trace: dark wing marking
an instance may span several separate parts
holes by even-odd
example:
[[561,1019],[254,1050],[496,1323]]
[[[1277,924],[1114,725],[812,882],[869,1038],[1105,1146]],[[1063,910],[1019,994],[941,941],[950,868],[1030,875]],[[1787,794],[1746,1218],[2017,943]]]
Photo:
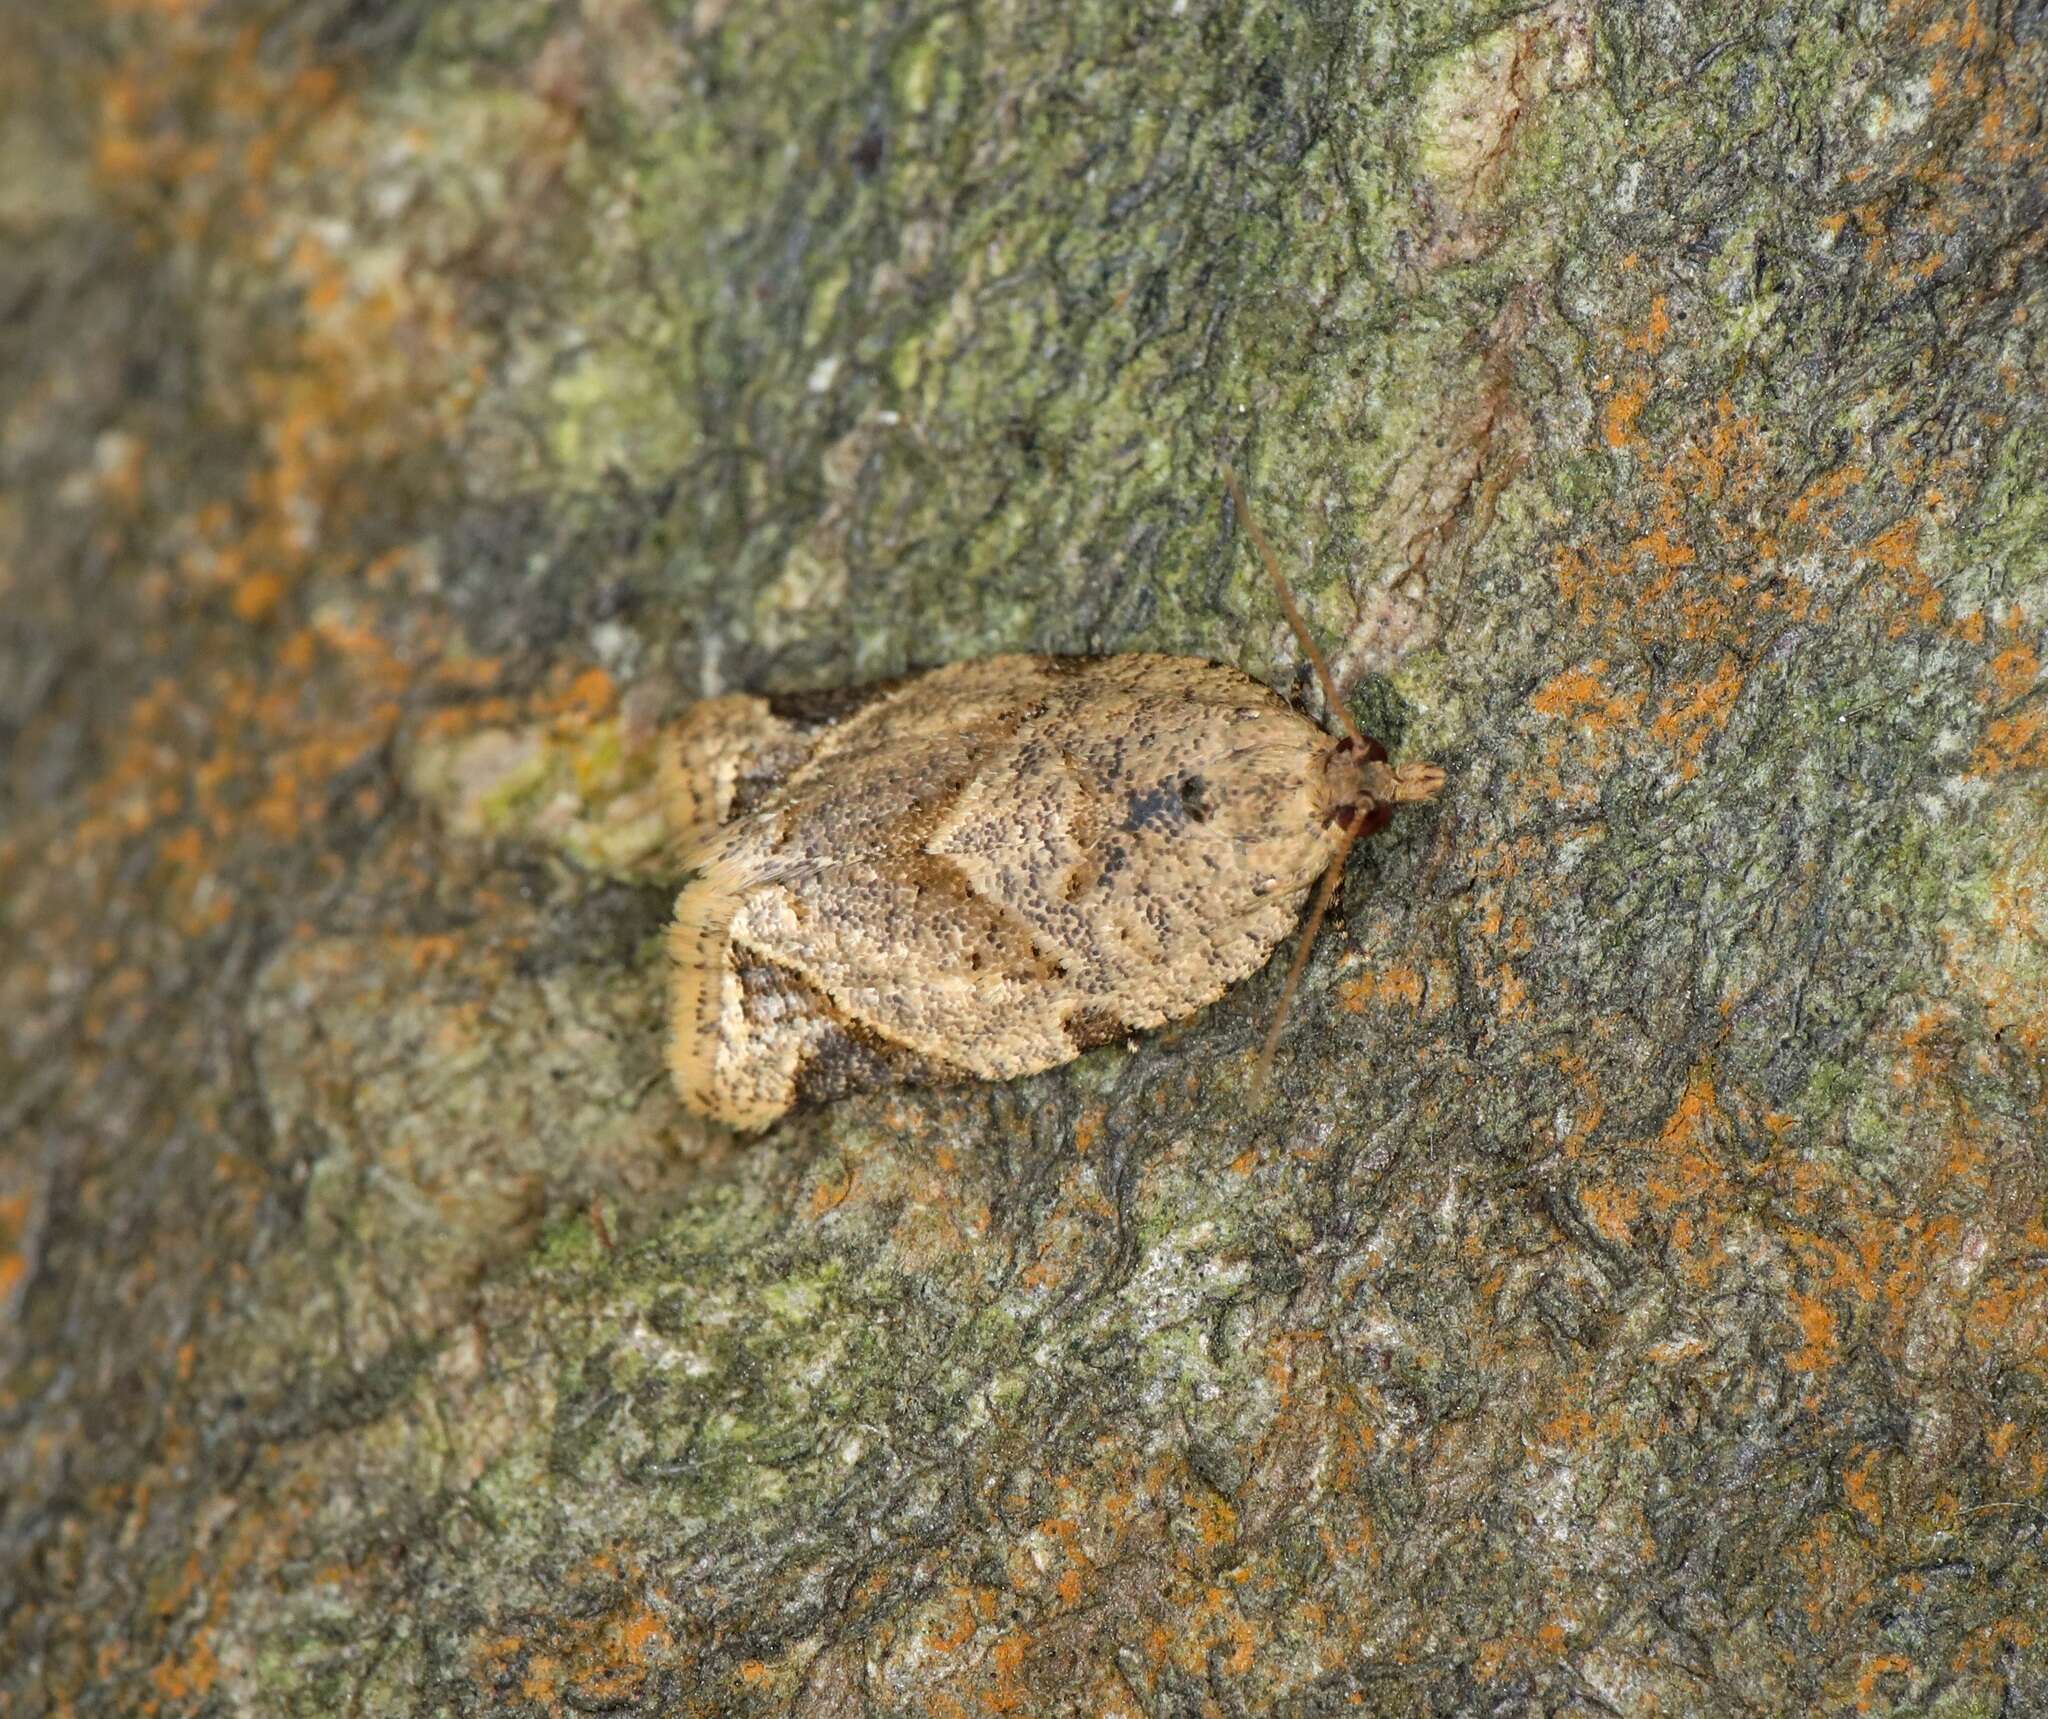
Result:
[[794,1077],[795,1103],[808,1106],[894,1085],[931,1086],[953,1084],[973,1078],[966,1070],[903,1047],[837,1008],[823,991],[789,968],[755,955],[739,955],[737,969],[749,1017],[758,1020],[778,1020],[802,1013],[827,1029],[812,1036]]
[[765,695],[771,714],[806,734],[843,722],[871,703],[906,684],[911,677],[900,676],[872,681],[849,687],[824,688]]
[[1073,1011],[1064,1018],[1062,1025],[1077,1053],[1100,1045],[1129,1038],[1134,1029],[1114,1011],[1099,1007],[1083,1007]]

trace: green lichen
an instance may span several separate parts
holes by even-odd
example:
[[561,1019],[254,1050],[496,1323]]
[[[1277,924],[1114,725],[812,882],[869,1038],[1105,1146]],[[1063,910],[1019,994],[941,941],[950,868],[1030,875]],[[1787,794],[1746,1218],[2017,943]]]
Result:
[[658,483],[687,464],[698,442],[699,430],[685,404],[690,383],[688,365],[677,360],[690,349],[675,328],[657,325],[625,335],[615,335],[572,354],[549,386],[549,451],[567,483],[590,490],[619,475],[642,484]]
[[440,810],[452,832],[460,837],[522,842],[554,848],[588,871],[621,879],[672,877],[671,848],[673,834],[660,800],[652,735],[610,719],[565,724],[549,718],[514,728],[493,728],[451,738],[424,740],[412,749],[405,767],[413,793]]

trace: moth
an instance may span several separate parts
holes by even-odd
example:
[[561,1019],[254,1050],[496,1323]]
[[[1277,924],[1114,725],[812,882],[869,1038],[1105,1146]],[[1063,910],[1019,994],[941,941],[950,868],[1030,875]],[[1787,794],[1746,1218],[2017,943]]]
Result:
[[1385,748],[1357,731],[1229,470],[1230,491],[1343,731],[1333,736],[1242,670],[1196,658],[1139,653],[1092,657],[1000,655],[845,691],[780,698],[733,694],[693,705],[664,740],[661,781],[681,863],[692,873],[674,907],[668,1065],[686,1106],[743,1131],[766,1127],[794,1107],[885,1085],[1007,1079],[1052,1068],[1099,1044],[1191,1014],[1261,967],[1317,897],[1257,1068],[1262,1079],[1295,985],[1352,843],[1442,788],[1444,772],[1429,763],[1389,764]]

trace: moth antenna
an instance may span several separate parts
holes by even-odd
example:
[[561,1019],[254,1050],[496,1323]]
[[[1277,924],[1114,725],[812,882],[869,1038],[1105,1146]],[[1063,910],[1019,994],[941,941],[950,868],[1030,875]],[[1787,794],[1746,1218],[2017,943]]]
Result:
[[1253,1070],[1251,1086],[1255,1095],[1263,1091],[1289,1011],[1321,924],[1341,880],[1353,837],[1348,834],[1323,874],[1310,912],[1296,947],[1271,1026],[1266,1035]]
[[1282,574],[1276,556],[1247,505],[1233,467],[1226,460],[1221,469],[1236,512],[1248,530],[1290,624],[1315,671],[1330,712],[1351,740],[1363,747],[1366,743],[1343,702],[1325,659],[1313,637]]

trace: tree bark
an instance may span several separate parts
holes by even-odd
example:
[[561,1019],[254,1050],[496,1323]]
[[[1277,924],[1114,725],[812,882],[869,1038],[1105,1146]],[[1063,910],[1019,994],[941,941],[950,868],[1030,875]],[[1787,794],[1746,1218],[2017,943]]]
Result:
[[[640,0],[108,0],[0,14],[0,1714],[1993,1713],[2048,1709],[2048,694],[2046,23],[2032,4],[1106,4]],[[1280,986],[1270,969],[1195,1019],[1023,1083],[850,1099],[739,1143],[684,1116],[661,1078],[663,873],[647,823],[647,736],[691,696],[830,687],[998,650],[1189,652],[1315,695],[1220,488],[1235,463],[1368,732],[1451,773],[1447,794],[1359,851],[1260,1096],[1246,1078]]]

